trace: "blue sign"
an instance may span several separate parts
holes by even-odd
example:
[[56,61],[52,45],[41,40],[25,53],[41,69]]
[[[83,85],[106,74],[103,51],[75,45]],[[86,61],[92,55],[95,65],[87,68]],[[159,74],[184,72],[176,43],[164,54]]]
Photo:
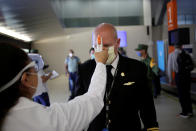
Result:
[[126,31],[117,31],[117,35],[119,39],[120,37],[120,47],[127,47],[127,35]]
[[157,41],[157,48],[158,62],[158,67],[163,71],[165,71],[165,60],[164,55],[165,57],[164,50],[164,41]]

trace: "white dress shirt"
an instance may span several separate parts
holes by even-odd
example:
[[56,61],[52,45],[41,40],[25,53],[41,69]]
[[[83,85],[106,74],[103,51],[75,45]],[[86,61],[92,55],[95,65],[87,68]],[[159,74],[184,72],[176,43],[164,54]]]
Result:
[[21,97],[16,105],[11,109],[6,117],[5,122],[4,120],[2,131],[80,131],[84,129],[100,112],[104,105],[103,98],[105,93],[106,77],[106,68],[104,64],[98,63],[92,78],[91,81],[88,92],[81,96],[79,96],[72,100],[67,103],[59,103],[53,104],[49,107],[45,107],[30,100],[24,97]]
[[118,54],[115,60],[114,60],[112,64],[111,64],[113,68],[112,68],[111,72],[114,77],[114,75],[118,65],[119,60],[119,56]]

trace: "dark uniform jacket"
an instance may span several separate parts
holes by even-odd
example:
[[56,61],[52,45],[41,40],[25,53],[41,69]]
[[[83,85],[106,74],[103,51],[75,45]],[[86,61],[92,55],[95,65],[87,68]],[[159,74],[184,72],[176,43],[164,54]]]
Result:
[[[139,61],[121,56],[119,56],[119,60],[117,68],[118,69],[117,74],[115,78],[114,86],[111,93],[110,102],[110,112],[109,117],[111,121],[109,128],[110,131],[122,131],[126,130],[133,131],[141,131],[141,127],[140,116],[146,129],[157,129],[158,125],[156,117],[156,113],[155,109],[152,95],[151,90],[147,85],[147,69],[145,65]],[[95,69],[96,63],[94,60],[89,60],[79,66],[79,75],[77,83],[77,89],[75,93],[75,96],[81,95],[87,92],[90,82],[92,76]],[[89,127],[88,131],[101,131],[105,126],[105,106],[101,112],[92,122]]]

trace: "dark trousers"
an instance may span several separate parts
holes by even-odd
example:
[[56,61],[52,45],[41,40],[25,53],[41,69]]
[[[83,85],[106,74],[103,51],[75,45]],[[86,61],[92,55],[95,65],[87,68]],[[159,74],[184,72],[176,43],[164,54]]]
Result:
[[178,90],[179,100],[181,105],[182,111],[182,113],[186,114],[188,113],[192,113],[192,104],[191,100],[190,91],[191,83],[190,74],[180,74],[176,73],[175,79],[176,81],[176,85]]
[[36,95],[33,99],[33,101],[45,106],[50,106],[50,103],[48,93],[44,92],[46,93],[42,93],[41,95],[37,96]]
[[158,76],[154,75],[153,83],[154,87],[154,97],[156,97],[161,94],[161,87],[160,80],[160,76]]
[[77,76],[77,72],[73,72],[75,73],[69,73],[69,88],[71,92],[71,95],[74,93],[76,84]]

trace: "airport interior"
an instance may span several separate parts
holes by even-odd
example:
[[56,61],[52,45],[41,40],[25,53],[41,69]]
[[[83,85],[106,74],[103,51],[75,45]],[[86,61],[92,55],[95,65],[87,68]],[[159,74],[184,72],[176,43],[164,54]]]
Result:
[[[81,78],[88,77],[91,65],[81,71],[78,68],[88,60],[93,60],[96,55],[100,42],[104,48],[104,38],[103,34],[97,35],[104,25],[109,28],[116,29],[117,40],[119,40],[118,52],[114,60],[123,58],[130,61],[133,59],[144,65],[146,57],[150,59],[145,67],[149,71],[152,76],[148,82],[151,83],[152,88],[151,93],[155,108],[158,125],[147,128],[144,121],[140,120],[142,128],[147,131],[196,131],[196,0],[0,0],[0,50],[3,51],[2,43],[9,43],[22,49],[35,64],[36,70],[44,75],[47,80],[43,85],[45,89],[42,93],[47,95],[47,102],[41,103],[35,94],[31,100],[47,108],[56,103],[68,103],[75,100],[75,96],[71,97],[77,90],[78,80],[82,80]],[[129,123],[130,127],[126,126],[126,131],[141,131],[132,127],[131,120],[122,117],[121,114],[116,114],[118,120],[119,126],[111,123],[116,120],[114,115],[104,131],[125,130],[121,122],[121,118],[125,121],[124,124]],[[181,50],[181,54],[185,53],[187,57],[182,63],[190,59],[192,66],[187,76],[180,76],[180,54],[175,56],[176,50]],[[133,101],[138,104],[136,99],[143,100],[146,98],[135,98],[132,96],[130,100],[123,101],[123,99],[128,97],[129,92],[125,92],[125,96],[115,95],[113,101],[122,102],[114,110],[119,113],[123,113],[115,110],[124,108],[123,104],[127,105],[126,113],[131,106]],[[147,71],[141,68],[141,74],[124,72],[119,75],[128,80],[130,79],[125,77],[129,75],[135,79],[140,75],[139,83],[143,83],[143,78],[148,79],[147,74],[142,76],[142,70]],[[86,130],[91,131],[86,128],[65,128],[69,131],[79,131]],[[185,107],[190,101],[191,111],[183,112],[183,103]],[[128,82],[118,88],[126,88],[136,82]],[[28,126],[23,123],[17,131],[27,131],[22,126]],[[1,76],[2,82],[0,86],[5,87],[4,76]],[[8,131],[15,128],[13,123],[13,128],[3,128],[2,131]],[[79,79],[79,72],[85,72],[85,74]],[[38,131],[38,128],[31,127],[32,131]],[[52,130],[61,131],[60,127]],[[0,90],[0,96],[5,92]],[[2,128],[5,122],[0,122]],[[119,93],[129,89],[122,89]],[[185,97],[191,99],[186,102]],[[95,52],[91,50],[91,48],[95,48]],[[127,71],[131,71],[127,65]],[[153,72],[156,65],[156,73]],[[149,112],[149,120],[152,119]],[[38,124],[41,125],[46,123],[44,122]],[[1,65],[5,62],[1,60]],[[39,92],[38,96],[43,95]],[[2,75],[4,69],[1,69]],[[120,77],[118,82],[121,83]],[[176,62],[178,68],[176,69]],[[142,92],[141,90],[141,94],[146,94]],[[109,59],[110,55],[108,50]],[[131,95],[135,94],[130,92]],[[150,112],[153,111],[149,108]]]

